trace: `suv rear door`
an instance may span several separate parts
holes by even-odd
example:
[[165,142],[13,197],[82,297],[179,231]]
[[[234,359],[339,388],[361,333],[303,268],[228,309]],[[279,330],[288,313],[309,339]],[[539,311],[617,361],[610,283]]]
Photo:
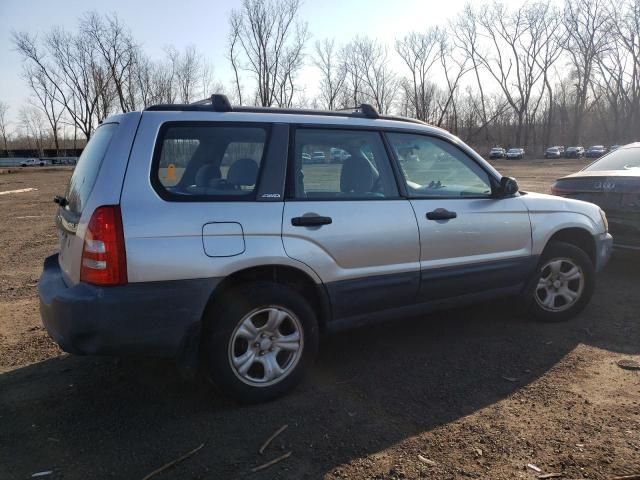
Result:
[[[407,304],[415,300],[419,279],[419,240],[416,219],[409,202],[399,197],[396,181],[380,132],[372,130],[360,130],[298,127],[294,130],[293,149],[290,153],[287,191],[282,226],[282,236],[287,255],[310,266],[325,283],[331,299],[334,319],[346,318]],[[319,151],[325,152],[325,163],[313,164],[307,155]],[[332,149],[339,149],[345,152],[341,163],[330,163]]]
[[419,300],[424,302],[503,289],[516,288],[523,283],[535,265],[535,259],[531,257],[531,229],[528,210],[519,197],[497,198],[492,195],[492,185],[496,180],[473,159],[462,150],[445,139],[421,134],[388,132],[387,138],[398,161],[406,189],[419,224],[421,248],[421,282]]

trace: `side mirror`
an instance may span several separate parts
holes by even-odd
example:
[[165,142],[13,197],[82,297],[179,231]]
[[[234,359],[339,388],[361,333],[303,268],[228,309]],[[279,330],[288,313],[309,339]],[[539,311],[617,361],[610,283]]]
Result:
[[517,182],[515,178],[509,177],[501,177],[500,184],[498,194],[500,196],[510,196],[514,195],[519,192],[519,187]]

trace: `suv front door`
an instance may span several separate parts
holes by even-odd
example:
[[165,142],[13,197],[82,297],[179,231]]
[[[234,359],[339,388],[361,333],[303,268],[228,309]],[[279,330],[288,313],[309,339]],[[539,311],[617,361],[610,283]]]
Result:
[[535,265],[535,260],[531,256],[531,229],[528,211],[519,197],[497,198],[492,195],[492,178],[476,161],[455,145],[443,139],[426,135],[402,133],[388,133],[387,137],[398,161],[405,185],[419,225],[421,250],[421,281],[419,300],[423,302],[466,295],[520,288]]
[[[290,257],[305,263],[317,273],[327,288],[331,300],[334,319],[343,319],[399,306],[415,301],[419,283],[419,239],[416,218],[408,200],[400,198],[396,183],[380,132],[372,131],[298,127],[294,132],[294,148],[290,153],[287,198],[285,202],[282,231],[284,247]],[[325,152],[325,162],[317,164],[309,160],[315,152]],[[339,159],[333,155],[335,163],[331,163],[331,151],[342,151]]]

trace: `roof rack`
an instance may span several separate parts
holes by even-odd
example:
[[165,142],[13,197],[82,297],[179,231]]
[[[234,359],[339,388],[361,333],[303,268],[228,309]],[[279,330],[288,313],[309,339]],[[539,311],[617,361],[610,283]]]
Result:
[[317,115],[341,117],[353,117],[373,119],[383,119],[415,123],[425,125],[422,121],[405,117],[387,116],[380,115],[372,105],[364,103],[359,106],[347,109],[335,110],[288,109],[284,108],[268,107],[232,106],[226,95],[220,94],[214,94],[208,98],[188,104],[163,104],[150,106],[145,109],[147,111],[202,111],[227,112],[270,113],[311,115]]

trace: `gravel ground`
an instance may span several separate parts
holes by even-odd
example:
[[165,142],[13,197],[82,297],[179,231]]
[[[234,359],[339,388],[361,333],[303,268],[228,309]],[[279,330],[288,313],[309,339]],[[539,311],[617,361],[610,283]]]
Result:
[[[363,328],[324,339],[317,363],[301,386],[283,399],[264,405],[241,407],[224,398],[203,382],[182,380],[171,363],[152,359],[123,359],[76,357],[60,353],[40,325],[35,287],[44,257],[56,251],[53,194],[63,192],[71,171],[62,169],[32,169],[0,176],[0,192],[33,187],[35,191],[0,195],[0,390],[0,479],[25,479],[38,472],[51,471],[54,479],[139,478],[204,443],[204,447],[185,461],[157,475],[154,479],[291,478],[357,479],[472,478],[493,479],[534,478],[541,474],[559,473],[561,478],[607,479],[640,472],[640,372],[622,370],[614,363],[621,358],[640,359],[640,255],[616,254],[600,277],[592,304],[576,319],[565,324],[545,325],[514,316],[510,303],[496,302]],[[553,179],[578,168],[585,160],[534,161],[494,162],[501,172],[517,177],[523,189],[547,192]],[[261,456],[257,451],[265,439],[285,423],[288,427]],[[292,456],[256,474],[250,469],[290,451]]]

